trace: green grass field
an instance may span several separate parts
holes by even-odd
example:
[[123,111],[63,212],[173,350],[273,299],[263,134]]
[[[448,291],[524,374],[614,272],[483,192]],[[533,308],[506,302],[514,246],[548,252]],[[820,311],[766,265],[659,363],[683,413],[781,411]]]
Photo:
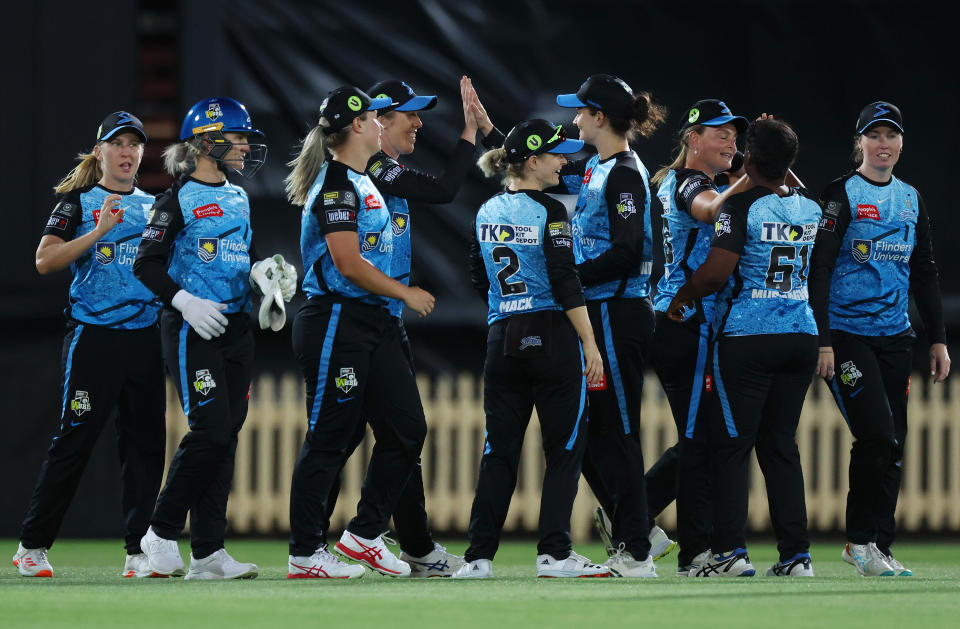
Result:
[[[860,578],[852,567],[840,562],[840,543],[814,545],[812,551],[817,578],[792,580],[761,577],[723,580],[682,579],[674,577],[675,554],[658,561],[659,580],[605,579],[556,580],[535,578],[535,544],[528,542],[503,543],[494,563],[496,578],[488,581],[396,580],[371,573],[357,581],[286,580],[286,544],[280,541],[228,541],[228,550],[237,558],[259,564],[259,579],[234,582],[186,582],[181,579],[120,579],[123,558],[120,542],[61,540],[49,554],[56,577],[49,579],[23,579],[9,562],[0,573],[0,616],[9,627],[264,627],[283,629],[294,627],[482,627],[488,629],[512,627],[739,627],[870,628],[907,626],[911,629],[960,626],[960,545],[946,543],[898,544],[897,557],[917,575],[911,578]],[[760,574],[776,560],[776,549],[767,543],[750,546],[751,559]],[[575,548],[595,560],[603,559],[600,545],[590,544]],[[6,563],[16,548],[16,540],[0,540]],[[463,541],[448,544],[451,551],[463,553]],[[187,556],[189,546],[181,541],[181,551]]]

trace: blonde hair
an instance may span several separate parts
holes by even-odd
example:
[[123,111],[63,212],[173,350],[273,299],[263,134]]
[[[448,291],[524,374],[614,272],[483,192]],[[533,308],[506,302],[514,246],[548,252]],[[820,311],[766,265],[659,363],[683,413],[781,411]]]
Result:
[[[327,149],[334,149],[346,142],[350,134],[351,125],[328,135],[326,131],[330,126],[329,120],[321,116],[317,125],[312,128],[300,144],[301,148],[297,156],[287,163],[292,169],[284,180],[286,194],[289,202],[295,205],[304,206],[314,181],[325,163]],[[363,112],[359,117],[365,121],[368,112]]]
[[678,146],[678,153],[672,163],[663,167],[651,178],[651,182],[660,185],[671,170],[676,170],[684,167],[685,165],[689,150],[689,138],[690,134],[695,132],[700,136],[703,132],[703,125],[695,125],[682,130]]
[[478,159],[477,164],[486,177],[500,177],[503,184],[508,186],[511,181],[522,177],[525,162],[515,163],[508,162],[507,157],[507,152],[505,148],[501,147],[486,152]]
[[199,139],[193,138],[189,140],[169,145],[164,150],[162,154],[165,171],[176,178],[183,173],[192,172],[197,167],[197,159],[204,154],[200,148]]
[[75,167],[54,186],[55,193],[60,195],[65,194],[75,189],[92,185],[98,181],[103,177],[103,173],[95,153],[91,152],[78,154],[76,158],[79,162]]

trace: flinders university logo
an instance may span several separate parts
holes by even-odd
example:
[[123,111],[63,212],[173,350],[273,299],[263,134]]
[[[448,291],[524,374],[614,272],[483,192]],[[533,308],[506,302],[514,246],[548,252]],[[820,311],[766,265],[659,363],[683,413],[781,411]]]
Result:
[[872,248],[873,242],[867,239],[853,239],[851,252],[854,259],[859,263],[865,263],[869,260]]
[[393,233],[396,237],[402,235],[407,229],[409,221],[408,215],[400,212],[393,212],[391,223]]
[[360,243],[362,252],[369,252],[374,250],[378,245],[380,238],[380,232],[367,232]]
[[116,246],[114,242],[101,241],[96,243],[94,251],[97,262],[103,265],[108,265],[114,261],[116,257]]
[[203,262],[208,263],[214,260],[217,256],[218,251],[219,239],[215,238],[198,238],[198,256]]

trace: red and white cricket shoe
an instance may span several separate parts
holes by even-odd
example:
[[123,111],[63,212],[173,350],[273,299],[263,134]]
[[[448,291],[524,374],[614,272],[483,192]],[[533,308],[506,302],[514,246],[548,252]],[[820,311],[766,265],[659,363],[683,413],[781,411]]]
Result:
[[360,537],[348,531],[344,531],[339,542],[335,545],[335,550],[346,558],[362,563],[374,570],[388,576],[397,577],[410,577],[411,570],[410,565],[396,557],[387,547],[382,535],[374,539],[368,539]]

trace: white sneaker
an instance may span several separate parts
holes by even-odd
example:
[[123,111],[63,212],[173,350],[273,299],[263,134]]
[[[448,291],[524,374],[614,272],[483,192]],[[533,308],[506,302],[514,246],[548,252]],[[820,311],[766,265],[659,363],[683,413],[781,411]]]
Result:
[[381,535],[374,539],[366,539],[353,534],[345,530],[335,547],[336,551],[347,558],[364,564],[376,571],[388,576],[399,577],[408,577],[411,573],[410,565],[396,557],[387,547]]
[[616,553],[616,549],[613,544],[612,537],[612,523],[602,507],[598,506],[595,510],[594,517],[595,525],[601,540],[605,547],[608,557],[612,556]]
[[719,553],[714,555],[709,562],[705,564],[692,575],[696,577],[750,577],[755,575],[755,570],[749,559],[746,549],[738,548],[726,553]]
[[641,561],[636,560],[630,553],[621,548],[602,565],[608,569],[611,577],[638,578],[655,578],[659,575],[657,575],[652,554],[648,555],[645,560]]
[[707,549],[694,557],[689,564],[679,566],[676,576],[681,577],[694,577],[699,570],[705,565],[711,561],[712,557],[712,553],[710,549]]
[[856,567],[861,576],[892,576],[896,574],[894,569],[888,562],[886,557],[880,552],[874,542],[866,544],[859,544],[847,543],[844,547],[841,556],[844,561]]
[[422,557],[415,557],[404,552],[400,553],[400,560],[409,564],[411,569],[410,576],[414,578],[451,577],[464,563],[463,558],[447,552],[445,548],[434,541],[434,550]]
[[488,559],[478,559],[464,563],[457,571],[453,573],[452,578],[457,579],[481,579],[492,578],[494,575],[492,569],[492,561]]
[[162,576],[183,576],[185,572],[185,565],[181,558],[176,540],[169,540],[159,537],[150,526],[140,542],[141,549],[147,557],[152,570]]
[[223,547],[212,554],[202,559],[196,559],[191,552],[190,568],[186,575],[184,580],[215,580],[252,579],[258,577],[258,569],[255,564],[236,561]]
[[328,550],[325,543],[310,556],[297,556],[289,555],[287,579],[323,578],[336,579],[350,579],[364,577],[365,569],[362,565],[348,564],[342,561]]
[[154,572],[150,566],[147,556],[143,553],[131,554],[126,555],[124,568],[121,576],[128,578],[165,578],[169,575],[164,575]]
[[885,557],[887,562],[895,572],[896,576],[905,577],[913,576],[912,571],[904,566],[896,559],[895,559],[892,554]]
[[789,560],[778,562],[766,571],[765,576],[786,577],[814,577],[814,572],[812,566],[812,562],[809,553],[799,553]]
[[675,549],[678,545],[676,541],[670,539],[661,527],[654,525],[650,530],[648,537],[651,545],[650,554],[654,560],[658,560],[665,556]]
[[22,576],[33,577],[53,577],[53,570],[47,558],[48,549],[43,547],[39,548],[29,549],[24,548],[21,542],[12,560],[13,565],[17,567],[19,572]]
[[593,563],[589,559],[571,551],[570,556],[560,561],[548,554],[537,555],[537,578],[571,578],[610,577],[610,569],[603,565]]

